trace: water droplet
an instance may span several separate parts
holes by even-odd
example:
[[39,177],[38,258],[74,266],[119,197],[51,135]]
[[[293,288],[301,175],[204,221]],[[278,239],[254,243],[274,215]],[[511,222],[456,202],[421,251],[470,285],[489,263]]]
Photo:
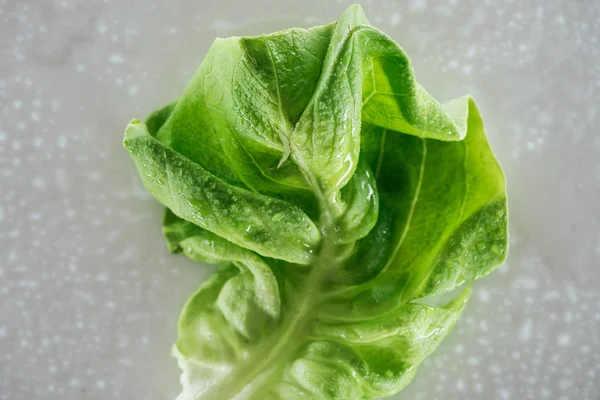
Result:
[[272,216],[272,220],[275,221],[280,221],[284,216],[284,212],[278,212]]
[[491,252],[495,254],[500,255],[504,253],[504,249],[499,245],[497,244],[493,244],[491,248]]

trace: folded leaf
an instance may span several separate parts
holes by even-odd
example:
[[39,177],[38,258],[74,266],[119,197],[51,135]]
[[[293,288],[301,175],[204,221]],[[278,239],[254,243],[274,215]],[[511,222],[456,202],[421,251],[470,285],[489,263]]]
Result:
[[504,261],[507,251],[507,214],[504,176],[486,140],[483,123],[474,101],[468,95],[440,105],[417,83],[408,56],[392,39],[370,25],[360,7],[352,6],[335,23],[309,29],[292,29],[267,35],[217,40],[180,99],[150,115],[145,125],[135,119],[126,130],[125,141],[147,189],[167,208],[162,227],[169,249],[199,262],[220,264],[220,269],[190,298],[180,317],[178,340],[172,351],[183,371],[181,400],[261,399],[372,399],[397,393],[410,382],[422,360],[435,349],[456,322],[469,296],[469,287],[443,307],[427,305],[426,297],[447,292],[487,275]]
[[134,120],[127,127],[124,143],[134,160],[147,190],[162,204],[171,209],[175,214],[225,238],[240,246],[253,250],[262,255],[301,264],[310,263],[319,244],[320,234],[313,222],[298,208],[283,201],[262,195],[231,185],[216,177],[180,154],[151,136],[142,122]]

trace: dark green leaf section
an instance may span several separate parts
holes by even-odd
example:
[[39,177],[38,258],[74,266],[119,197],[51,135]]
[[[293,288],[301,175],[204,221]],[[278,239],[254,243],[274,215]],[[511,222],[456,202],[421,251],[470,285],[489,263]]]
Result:
[[147,127],[149,134],[154,137],[157,137],[157,133],[171,115],[177,104],[177,102],[175,101],[153,112],[146,118],[145,123]]
[[379,199],[375,177],[366,162],[360,161],[358,166],[353,176],[347,184],[341,190],[338,197],[343,210],[337,221],[337,229],[339,233],[338,241],[342,243],[350,243],[365,237],[372,229],[376,223],[378,217],[379,207]]
[[[206,230],[175,215],[170,209],[166,209],[163,220],[163,233],[167,242],[167,246],[170,252],[175,253],[179,253],[183,251],[182,242],[189,238],[206,234]],[[204,263],[208,261],[200,261]]]
[[365,157],[378,172],[378,188],[384,203],[390,204],[393,221],[388,240],[393,244],[390,256],[381,272],[365,285],[338,289],[346,305],[367,313],[392,307],[398,303],[446,292],[487,275],[506,259],[508,242],[505,185],[503,174],[486,140],[482,120],[474,102],[469,98],[467,120],[468,131],[465,140],[451,143],[418,138],[367,125],[363,127],[363,135],[370,138],[363,143],[371,145],[363,148]]
[[392,251],[392,244],[390,240],[390,234],[392,230],[394,221],[393,218],[392,207],[384,202],[379,207],[379,215],[376,224],[370,231],[366,237],[356,242],[350,251],[348,257],[341,263],[340,267],[331,278],[333,282],[345,285],[356,285],[364,283],[378,275],[385,266]]

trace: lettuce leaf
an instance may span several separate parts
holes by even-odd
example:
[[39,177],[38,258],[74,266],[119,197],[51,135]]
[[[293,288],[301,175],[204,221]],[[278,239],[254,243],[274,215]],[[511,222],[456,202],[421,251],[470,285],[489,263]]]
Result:
[[[124,144],[129,151],[149,192],[167,208],[162,227],[170,252],[181,252],[197,262],[220,264],[220,269],[191,296],[180,317],[178,339],[172,350],[182,370],[180,400],[215,399],[371,399],[394,395],[410,382],[422,360],[435,349],[455,324],[470,294],[467,284],[488,274],[502,264],[507,254],[507,209],[504,177],[487,141],[481,117],[474,100],[467,96],[440,105],[417,83],[408,56],[392,39],[370,25],[359,6],[352,6],[334,23],[309,29],[292,29],[267,35],[217,39],[180,99],[151,114],[144,123],[134,119],[126,129]],[[425,299],[460,288],[460,294],[444,306],[427,305]]]

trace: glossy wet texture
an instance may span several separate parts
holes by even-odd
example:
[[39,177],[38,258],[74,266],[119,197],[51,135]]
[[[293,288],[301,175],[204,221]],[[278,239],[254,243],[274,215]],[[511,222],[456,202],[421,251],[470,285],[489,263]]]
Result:
[[[177,367],[168,353],[176,334],[176,320],[184,302],[208,273],[183,257],[169,256],[158,225],[163,211],[143,190],[132,163],[121,145],[123,127],[134,116],[141,117],[178,96],[201,61],[214,37],[269,32],[292,26],[310,26],[335,20],[349,2],[290,3],[262,2],[246,7],[226,0],[208,9],[199,2],[113,2],[55,2],[9,1],[0,3],[0,47],[3,54],[0,73],[0,399],[129,398],[154,399],[174,398],[179,390]],[[476,284],[473,298],[456,327],[437,352],[424,363],[412,384],[398,398],[431,399],[595,399],[600,389],[600,207],[600,140],[598,136],[600,9],[595,1],[511,2],[421,1],[362,3],[371,21],[399,42],[411,57],[420,83],[440,101],[468,92],[475,96],[485,119],[488,137],[506,173],[509,186],[512,244],[509,262],[492,277]]]

